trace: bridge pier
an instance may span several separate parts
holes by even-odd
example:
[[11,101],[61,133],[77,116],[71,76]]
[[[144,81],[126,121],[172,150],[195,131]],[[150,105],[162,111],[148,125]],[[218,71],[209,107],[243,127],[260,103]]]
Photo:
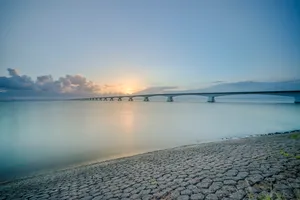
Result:
[[120,97],[119,96],[118,101],[122,101],[122,98]]
[[300,104],[300,96],[295,96],[294,99],[295,99],[294,102],[296,104]]
[[168,96],[167,101],[168,102],[173,102],[173,96]]
[[133,101],[133,98],[131,97],[129,97],[128,101]]
[[114,100],[112,96],[110,99],[110,101],[113,101]]
[[147,102],[149,102],[149,97],[144,97],[144,101]]
[[209,96],[208,99],[207,103],[208,102],[212,103],[215,102],[215,97],[213,96]]
[[105,96],[104,101],[107,101],[107,98]]
[[99,98],[100,101],[102,101],[102,98]]

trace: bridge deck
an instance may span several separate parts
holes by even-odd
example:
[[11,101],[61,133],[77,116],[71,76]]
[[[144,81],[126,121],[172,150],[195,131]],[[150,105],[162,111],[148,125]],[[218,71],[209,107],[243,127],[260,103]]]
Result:
[[236,95],[256,94],[263,95],[272,95],[285,96],[294,97],[295,99],[295,103],[300,103],[300,90],[294,90],[288,91],[284,90],[286,91],[254,91],[234,92],[217,92],[197,93],[167,93],[147,94],[138,94],[128,95],[108,96],[86,98],[76,99],[77,100],[86,100],[105,99],[113,100],[114,98],[118,98],[119,102],[123,98],[129,98],[129,102],[130,101],[134,100],[132,99],[138,97],[143,97],[145,101],[149,101],[149,97],[162,96],[169,98],[167,99],[168,103],[173,101],[173,97],[180,96],[190,96],[194,95],[199,96],[204,96],[208,97],[208,102],[214,102],[215,100],[214,98],[219,96]]

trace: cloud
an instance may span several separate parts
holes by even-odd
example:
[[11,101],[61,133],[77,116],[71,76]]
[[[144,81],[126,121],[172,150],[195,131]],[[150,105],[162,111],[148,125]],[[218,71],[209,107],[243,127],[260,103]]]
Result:
[[8,90],[12,89],[17,90],[30,90],[34,89],[34,83],[30,77],[25,75],[21,76],[18,74],[17,70],[11,69],[9,68],[7,69],[10,77],[0,77],[0,88],[3,89]]
[[225,81],[214,81],[211,83],[216,84],[221,83],[225,83]]
[[178,87],[176,86],[167,86],[163,87],[150,87],[136,93],[137,94],[149,94],[153,93],[151,94],[158,93],[165,93],[169,91],[170,90],[178,89]]
[[14,77],[15,76],[19,76],[19,74],[17,70],[15,69],[8,68],[7,70],[8,70],[10,76]]
[[38,83],[51,82],[53,81],[53,79],[51,75],[43,75],[45,76],[41,76],[37,77],[37,81]]
[[90,95],[101,92],[101,87],[92,82],[87,80],[86,77],[79,75],[66,75],[65,77],[61,77],[57,80],[54,80],[52,76],[48,75],[38,76],[35,81],[31,79],[31,77],[24,75],[21,76],[17,70],[9,68],[7,70],[10,77],[0,77],[0,87],[1,93],[13,94],[15,95],[19,94],[23,96],[27,94],[35,96],[44,95],[47,93],[53,95],[64,95],[62,96],[71,95],[76,95],[83,96]]

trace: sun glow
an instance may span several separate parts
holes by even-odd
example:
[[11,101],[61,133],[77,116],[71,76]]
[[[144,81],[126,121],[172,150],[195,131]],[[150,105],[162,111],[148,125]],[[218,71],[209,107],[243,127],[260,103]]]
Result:
[[134,92],[135,91],[131,88],[126,88],[124,92],[126,94],[133,94]]
[[104,85],[101,89],[101,93],[104,94],[119,94],[130,95],[140,91],[144,89],[146,87],[141,87],[140,84],[132,83],[129,83],[125,84],[110,84]]
[[145,79],[142,78],[142,75],[138,75],[130,73],[125,74],[125,72],[120,75],[115,76],[111,79],[108,81],[96,83],[101,86],[101,94],[116,94],[129,95],[133,94],[142,90],[146,87]]

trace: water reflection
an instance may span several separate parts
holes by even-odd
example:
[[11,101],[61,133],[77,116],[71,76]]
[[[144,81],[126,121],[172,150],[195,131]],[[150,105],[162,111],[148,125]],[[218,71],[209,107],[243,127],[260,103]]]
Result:
[[132,137],[134,125],[134,117],[133,104],[124,104],[123,107],[123,109],[120,114],[120,124],[124,132],[124,133],[128,134],[129,137]]

